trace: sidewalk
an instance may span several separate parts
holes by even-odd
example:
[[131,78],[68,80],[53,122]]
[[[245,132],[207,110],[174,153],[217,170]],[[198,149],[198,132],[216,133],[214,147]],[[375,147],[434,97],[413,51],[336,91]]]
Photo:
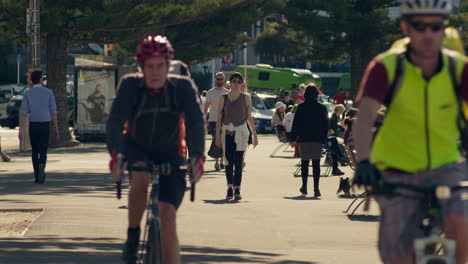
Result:
[[[376,248],[377,226],[376,217],[349,219],[342,212],[352,200],[339,198],[335,194],[338,187],[339,177],[322,178],[321,183],[322,200],[317,200],[310,196],[304,197],[299,195],[300,178],[291,177],[298,160],[287,158],[270,158],[269,154],[279,144],[274,136],[260,136],[260,146],[247,152],[242,192],[244,199],[239,202],[228,202],[224,200],[226,189],[224,173],[213,171],[213,160],[208,160],[204,180],[197,186],[196,203],[190,203],[188,192],[177,216],[183,263],[267,263],[271,264],[360,263],[379,263]],[[50,151],[47,167],[47,179],[44,185],[34,185],[29,153],[10,153],[15,162],[0,164],[0,209],[15,208],[19,209],[46,208],[45,212],[33,225],[23,238],[0,238],[0,264],[31,263],[119,263],[121,248],[125,238],[128,210],[120,208],[126,205],[127,193],[125,188],[122,201],[116,200],[114,185],[107,171],[108,156],[102,143],[89,143],[73,149],[54,149]],[[349,168],[343,168],[348,178],[353,174]],[[277,155],[292,156],[291,152],[281,152]],[[313,184],[310,177],[309,190]],[[377,208],[373,205],[373,215]]]

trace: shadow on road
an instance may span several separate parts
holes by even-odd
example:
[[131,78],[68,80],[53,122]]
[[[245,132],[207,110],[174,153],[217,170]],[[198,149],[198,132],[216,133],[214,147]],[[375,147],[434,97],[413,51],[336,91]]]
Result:
[[[0,192],[4,195],[16,195],[20,194],[37,195],[57,195],[84,194],[97,194],[101,197],[110,197],[115,195],[115,185],[108,173],[90,173],[84,172],[80,173],[62,172],[58,173],[54,172],[49,172],[47,175],[45,184],[34,184],[32,173],[17,173],[7,176],[0,174]],[[127,188],[127,184],[124,184],[123,188]]]
[[353,194],[349,195],[349,196],[342,194],[338,196],[340,199],[355,199],[359,197],[361,195]]
[[271,258],[283,256],[279,254],[233,249],[225,249],[209,247],[182,246],[181,251],[182,259],[182,263],[195,263],[199,264],[212,263],[253,263],[276,264],[318,264],[314,262],[309,262],[289,260],[276,261]]
[[98,263],[102,264],[113,263],[120,263],[120,258],[122,243],[121,239],[109,238],[81,238],[77,237],[71,238],[59,238],[52,236],[44,236],[44,237],[16,239],[0,239],[1,248],[0,255],[0,263],[30,264],[32,263],[41,264],[76,263]]
[[312,196],[308,196],[298,195],[300,196],[288,197],[283,197],[284,199],[297,200],[320,200],[320,198]]
[[268,156],[271,158],[275,159],[279,158],[284,159],[298,159],[297,157],[289,156],[280,156],[274,155],[276,156]]
[[224,204],[236,204],[243,203],[247,203],[250,201],[240,200],[232,200],[220,199],[218,200],[203,200],[204,203],[219,205]]
[[373,215],[349,215],[347,216],[349,220],[354,221],[371,222],[375,222],[379,221],[379,216]]
[[[101,142],[99,143],[80,144],[79,146],[71,147],[69,147],[49,148],[48,153],[48,155],[53,154],[79,154],[105,152],[107,152],[106,144]],[[31,151],[9,151],[8,153],[9,155],[13,155],[17,157],[30,157],[31,155]]]

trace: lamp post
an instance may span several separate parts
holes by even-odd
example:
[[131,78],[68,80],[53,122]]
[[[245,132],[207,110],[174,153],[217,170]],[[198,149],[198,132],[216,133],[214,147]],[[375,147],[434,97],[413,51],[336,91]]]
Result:
[[40,21],[39,4],[39,0],[29,0],[29,7],[27,10],[27,24],[26,33],[30,35],[31,39],[31,64],[32,68],[39,68],[41,65],[40,41]]

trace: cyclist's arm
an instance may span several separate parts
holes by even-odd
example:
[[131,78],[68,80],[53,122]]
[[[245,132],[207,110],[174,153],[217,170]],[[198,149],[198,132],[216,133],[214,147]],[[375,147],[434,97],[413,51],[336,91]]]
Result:
[[372,142],[374,124],[377,117],[377,113],[386,96],[388,89],[388,77],[384,65],[374,58],[368,65],[361,83],[361,86],[356,99],[359,105],[359,111],[355,125],[353,127],[353,136],[358,156],[359,161],[370,159],[370,155]]
[[377,112],[380,107],[380,103],[374,99],[369,97],[365,97],[360,100],[359,113],[356,122],[353,128],[354,139],[359,161],[363,160],[370,159],[370,154],[372,138],[372,130],[377,116]]
[[205,135],[205,125],[202,113],[200,107],[200,102],[199,98],[197,94],[196,87],[193,81],[187,79],[180,82],[183,84],[180,90],[183,92],[181,98],[183,101],[181,105],[185,116],[186,136],[190,159],[196,159],[199,157],[204,155]]
[[116,93],[117,93],[112,105],[109,117],[107,121],[106,131],[107,135],[107,145],[110,152],[113,150],[117,151],[121,151],[119,147],[120,147],[122,132],[124,123],[130,119],[130,117],[134,101],[137,94],[136,92],[140,87],[136,87],[138,83],[135,77],[128,77],[124,76],[120,81],[117,88]]

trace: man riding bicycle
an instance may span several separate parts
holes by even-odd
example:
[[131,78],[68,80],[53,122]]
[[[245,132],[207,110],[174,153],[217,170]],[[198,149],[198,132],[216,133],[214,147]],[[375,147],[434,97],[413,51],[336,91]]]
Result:
[[124,247],[123,260],[127,263],[136,263],[140,233],[140,223],[147,204],[147,192],[151,174],[138,168],[147,167],[151,164],[172,164],[171,175],[160,177],[159,205],[159,215],[161,226],[162,254],[164,263],[180,263],[179,245],[176,230],[176,212],[182,201],[185,190],[185,171],[180,168],[185,164],[186,150],[187,145],[189,151],[191,176],[192,183],[196,183],[202,176],[204,163],[204,122],[196,89],[192,80],[186,77],[169,73],[170,61],[173,57],[174,51],[166,37],[160,36],[149,36],[140,42],[136,50],[136,56],[140,72],[123,76],[118,86],[117,95],[113,103],[107,126],[108,146],[112,159],[110,165],[114,178],[118,178],[116,166],[116,159],[117,153],[123,153],[130,176],[130,184],[128,210],[128,237]]
[[[442,185],[455,186],[468,178],[467,164],[459,148],[459,142],[461,134],[459,123],[462,114],[468,115],[468,63],[467,58],[456,52],[443,49],[444,32],[453,5],[449,0],[401,1],[401,29],[410,39],[409,45],[399,48],[391,49],[379,55],[370,62],[365,73],[357,99],[360,106],[360,112],[354,130],[356,146],[359,158],[354,181],[358,186],[373,187],[377,186],[380,176],[386,182],[427,186]],[[384,263],[397,263],[401,264],[414,263],[413,241],[423,236],[423,232],[418,226],[423,216],[423,209],[416,198],[376,196],[381,212],[378,244],[380,255]],[[465,264],[468,260],[468,200],[463,198],[461,191],[453,194],[444,207],[445,236],[456,241],[456,264]],[[372,143],[372,128],[381,104],[385,104],[389,107],[383,124]]]

